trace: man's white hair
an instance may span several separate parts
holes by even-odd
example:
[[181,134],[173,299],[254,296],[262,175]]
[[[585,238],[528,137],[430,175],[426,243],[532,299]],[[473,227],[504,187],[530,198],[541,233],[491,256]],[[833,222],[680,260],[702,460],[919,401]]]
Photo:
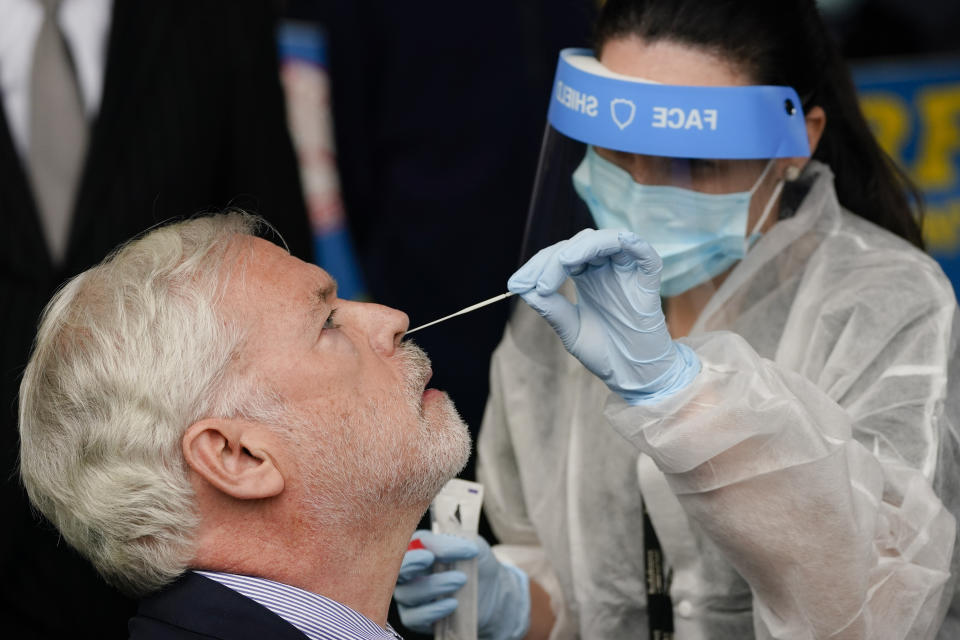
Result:
[[235,252],[230,250],[232,237],[253,234],[263,221],[245,213],[201,217],[158,228],[118,249],[101,264],[77,276],[55,295],[44,312],[32,355],[20,387],[21,476],[32,502],[79,552],[90,560],[107,581],[136,596],[161,588],[185,570],[193,554],[198,515],[180,443],[187,426],[204,417],[236,415],[251,403],[250,386],[231,368],[242,343],[241,330],[216,311]]

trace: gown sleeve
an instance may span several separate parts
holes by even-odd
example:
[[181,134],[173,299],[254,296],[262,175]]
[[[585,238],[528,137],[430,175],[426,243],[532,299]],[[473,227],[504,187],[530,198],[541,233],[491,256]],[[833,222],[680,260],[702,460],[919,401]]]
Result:
[[750,585],[754,600],[754,626],[758,638],[934,638],[954,595],[958,457],[957,378],[950,370],[958,361],[956,300],[940,276],[900,272],[889,274],[893,281],[865,280],[857,272],[839,277],[835,293],[791,317],[774,359],[764,359],[736,332],[712,332],[684,340],[701,358],[703,369],[691,386],[655,405],[634,407],[612,394],[604,411],[616,430],[656,462],[686,511]]

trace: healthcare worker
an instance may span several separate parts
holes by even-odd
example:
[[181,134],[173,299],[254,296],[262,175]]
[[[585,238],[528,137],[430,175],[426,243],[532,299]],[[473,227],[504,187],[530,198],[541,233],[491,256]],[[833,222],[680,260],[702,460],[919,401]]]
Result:
[[[811,0],[608,0],[599,16],[595,53],[570,49],[561,53],[528,229],[528,246],[538,252],[508,282],[527,304],[517,306],[491,364],[491,393],[479,439],[479,471],[488,519],[502,544],[491,554],[482,542],[472,550],[450,549],[450,541],[426,535],[423,549],[405,558],[405,573],[396,595],[405,620],[424,626],[450,610],[458,580],[450,572],[425,576],[433,560],[480,552],[480,638],[517,638],[548,620],[553,638],[960,638],[956,515],[960,512],[960,324],[955,294],[939,266],[924,253],[902,180],[867,130],[849,76]],[[528,596],[542,587],[550,596],[547,611]]]

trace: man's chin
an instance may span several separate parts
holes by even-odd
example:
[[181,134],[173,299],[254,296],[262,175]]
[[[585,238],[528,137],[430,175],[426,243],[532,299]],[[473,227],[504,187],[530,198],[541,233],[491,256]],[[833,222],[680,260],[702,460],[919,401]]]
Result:
[[424,481],[421,486],[426,490],[421,497],[430,501],[446,482],[461,472],[468,462],[471,450],[471,440],[469,430],[457,411],[453,403],[445,393],[431,389],[430,398],[424,402],[424,414],[421,424],[416,468],[411,470],[411,474]]

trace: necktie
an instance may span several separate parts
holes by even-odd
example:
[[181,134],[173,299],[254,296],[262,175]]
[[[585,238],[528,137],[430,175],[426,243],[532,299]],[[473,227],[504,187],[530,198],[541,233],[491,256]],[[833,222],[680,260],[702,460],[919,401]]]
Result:
[[28,164],[31,181],[43,228],[52,259],[56,265],[63,261],[70,227],[75,194],[86,149],[87,125],[78,85],[69,51],[55,20],[62,0],[37,0],[43,5],[44,17],[35,45],[30,86],[30,118]]

